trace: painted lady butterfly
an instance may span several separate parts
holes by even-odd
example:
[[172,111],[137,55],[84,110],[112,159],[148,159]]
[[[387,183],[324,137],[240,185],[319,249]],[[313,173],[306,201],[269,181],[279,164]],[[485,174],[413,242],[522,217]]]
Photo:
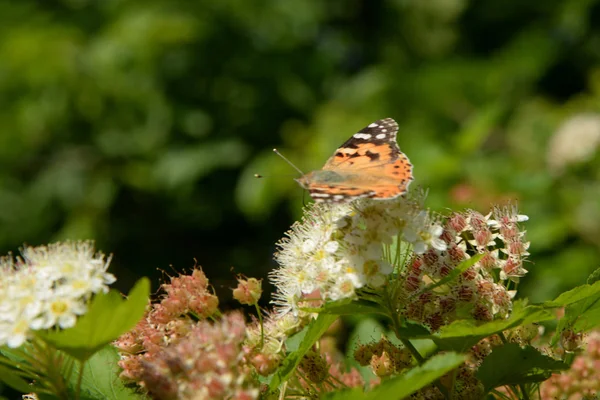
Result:
[[301,186],[309,190],[311,196],[316,202],[339,203],[349,202],[358,198],[366,197],[376,199],[391,199],[405,194],[412,179],[412,165],[406,155],[401,152],[396,142],[396,135],[399,127],[396,121],[390,118],[385,118],[374,122],[362,129],[343,144],[325,164],[321,170],[310,172],[297,180]]

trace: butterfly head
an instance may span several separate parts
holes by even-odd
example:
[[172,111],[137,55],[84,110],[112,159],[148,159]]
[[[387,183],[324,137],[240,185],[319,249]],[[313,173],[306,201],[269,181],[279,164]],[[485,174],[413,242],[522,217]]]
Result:
[[329,170],[319,170],[315,171],[312,171],[295,180],[304,188],[307,189],[313,184],[334,185],[338,183],[345,182],[348,178],[345,174],[341,174],[337,172]]

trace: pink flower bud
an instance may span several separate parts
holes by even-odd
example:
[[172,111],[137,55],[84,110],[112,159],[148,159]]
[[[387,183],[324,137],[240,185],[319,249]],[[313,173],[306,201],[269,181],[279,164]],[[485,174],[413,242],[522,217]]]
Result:
[[251,278],[247,279],[238,278],[238,284],[237,288],[233,290],[233,297],[237,300],[242,304],[249,305],[256,305],[261,296],[262,292],[261,284],[261,280],[255,278]]

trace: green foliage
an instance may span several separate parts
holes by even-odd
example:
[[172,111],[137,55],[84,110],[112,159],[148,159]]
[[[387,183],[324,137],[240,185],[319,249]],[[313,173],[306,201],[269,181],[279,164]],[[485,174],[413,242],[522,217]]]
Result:
[[[119,378],[120,369],[117,364],[120,358],[116,349],[110,345],[107,345],[93,355],[84,365],[81,390],[81,395],[83,399],[108,399],[113,400],[142,399],[148,398],[131,388],[126,387],[124,381]],[[79,368],[75,368],[74,378],[79,375]],[[71,384],[75,387],[77,383],[73,378]]]
[[597,269],[589,276],[587,280],[587,284],[592,285],[598,281],[600,280],[600,268],[598,269]]
[[327,399],[346,399],[350,400],[369,399],[403,399],[420,389],[433,382],[460,365],[465,361],[466,357],[462,355],[454,353],[445,353],[433,357],[423,364],[398,377],[387,380],[375,389],[367,393],[363,393],[358,390],[354,390],[347,392],[342,391],[325,397]]
[[345,299],[335,302],[327,303],[320,312],[324,314],[341,315],[371,314],[381,314],[382,312],[381,308],[376,305],[376,304],[364,301],[353,301],[350,299]]
[[61,331],[40,333],[39,336],[59,349],[83,362],[89,359],[92,355],[127,331],[133,328],[142,317],[148,302],[150,286],[148,278],[142,278],[132,289],[127,299],[123,299],[121,294],[114,289],[105,294],[98,294],[91,303],[88,312],[79,319],[75,327]]
[[543,306],[548,308],[563,307],[568,306],[572,304],[591,297],[594,297],[600,293],[600,282],[596,282],[591,284],[582,285],[570,290],[560,294],[555,300],[544,302]]
[[329,327],[337,318],[336,316],[328,315],[323,314],[311,322],[308,327],[302,341],[296,350],[288,354],[271,380],[269,385],[269,389],[272,393],[277,390],[281,384],[289,379],[304,356]]
[[466,350],[484,338],[511,328],[523,325],[555,319],[553,315],[542,307],[538,306],[524,306],[524,302],[520,302],[515,302],[511,315],[506,319],[501,319],[481,324],[478,324],[471,320],[459,320],[441,328],[439,333],[432,335],[431,338],[440,348],[448,350],[461,351]]
[[508,385],[518,385],[526,383],[541,382],[549,378],[552,373],[556,373],[568,369],[568,365],[541,353],[535,348],[531,346],[521,347],[517,344],[509,343],[502,346],[494,348],[491,354],[485,358],[477,373],[477,377],[481,380],[485,387],[486,392],[497,387]]
[[600,326],[600,282],[597,282],[592,285],[583,285],[560,295],[556,300],[546,303],[554,306],[558,304],[565,306],[565,312],[564,317],[560,319],[556,330],[551,342],[554,345],[559,341],[561,334],[565,329],[569,329],[575,332],[587,332]]
[[22,393],[28,393],[32,389],[28,382],[24,379],[13,369],[0,365],[0,381],[12,388]]

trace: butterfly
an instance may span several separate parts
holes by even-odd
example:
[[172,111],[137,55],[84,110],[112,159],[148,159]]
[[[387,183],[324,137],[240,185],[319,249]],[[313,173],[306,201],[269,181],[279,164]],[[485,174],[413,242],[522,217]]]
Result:
[[412,165],[406,155],[401,152],[396,142],[396,136],[398,129],[398,124],[391,117],[375,121],[359,131],[337,149],[333,155],[329,158],[321,170],[311,172],[296,180],[301,186],[308,190],[311,196],[316,202],[337,203],[343,203],[364,197],[376,199],[391,199],[405,194],[412,179]]

